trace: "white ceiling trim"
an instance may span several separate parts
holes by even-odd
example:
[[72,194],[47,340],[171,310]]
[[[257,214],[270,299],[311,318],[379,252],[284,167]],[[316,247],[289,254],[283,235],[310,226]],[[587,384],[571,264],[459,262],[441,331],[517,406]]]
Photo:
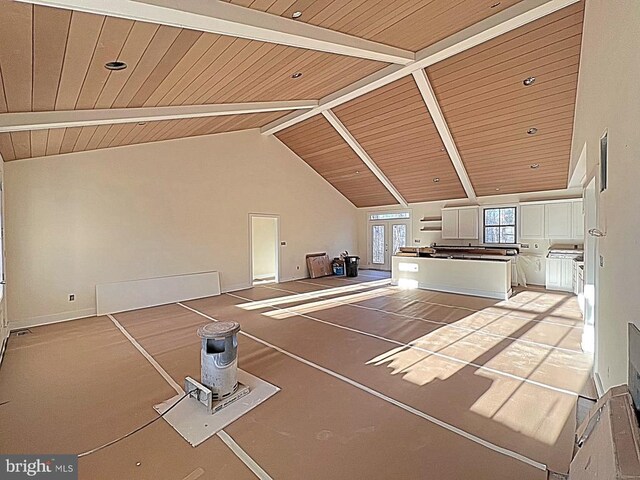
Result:
[[443,114],[432,87],[424,70],[423,69],[413,72],[413,77],[441,138],[462,185],[469,200],[475,202],[477,198],[471,182],[460,155],[452,135]]
[[348,130],[345,126],[331,110],[323,110],[322,114],[331,124],[340,135],[349,145],[358,156],[387,189],[405,209],[409,205],[404,198],[364,149]]
[[0,114],[0,133],[61,128],[128,123],[183,119],[281,111],[308,109],[318,105],[318,101],[300,100],[298,101],[268,102],[193,105],[183,106],[147,107],[133,108],[59,111],[8,113]]
[[520,27],[582,0],[525,0],[426,48],[416,53],[416,60],[404,66],[392,65],[381,70],[355,83],[321,99],[318,107],[302,113],[294,112],[261,128],[261,132],[266,135],[276,133],[325,111],[331,109],[418,71]]
[[17,0],[22,2],[148,22],[278,44],[384,62],[404,65],[414,61],[415,56],[413,52],[286,18],[216,0]]

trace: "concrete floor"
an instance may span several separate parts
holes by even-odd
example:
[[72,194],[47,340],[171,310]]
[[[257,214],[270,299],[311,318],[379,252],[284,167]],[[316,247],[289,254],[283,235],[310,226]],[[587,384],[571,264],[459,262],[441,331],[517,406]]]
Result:
[[[239,321],[245,334],[239,337],[240,368],[282,388],[276,395],[224,429],[243,452],[239,456],[217,435],[193,449],[163,419],[110,447],[80,459],[80,479],[134,478],[139,479],[256,478],[247,465],[248,456],[272,478],[325,478],[542,479],[546,478],[545,468],[566,473],[572,450],[577,394],[593,395],[590,379],[591,357],[581,352],[582,317],[574,295],[531,289],[519,290],[508,302],[389,286],[385,272],[363,271],[357,279],[332,277],[258,286],[231,294],[117,314],[112,316],[179,385],[186,375],[199,377],[199,342],[195,330],[211,318]],[[110,318],[104,316],[33,328],[28,336],[11,336],[0,373],[0,453],[80,453],[114,439],[155,417],[153,406],[176,393]]]

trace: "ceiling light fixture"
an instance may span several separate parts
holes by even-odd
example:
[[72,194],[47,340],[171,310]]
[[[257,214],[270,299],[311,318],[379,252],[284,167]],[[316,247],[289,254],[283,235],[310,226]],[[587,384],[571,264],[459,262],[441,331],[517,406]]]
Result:
[[106,69],[114,71],[123,70],[127,68],[127,64],[121,61],[113,61],[105,63],[105,67]]
[[498,186],[496,189],[495,187],[495,191],[500,191],[500,189]]
[[490,8],[494,8],[500,5],[501,3],[502,2],[497,2],[490,6]]
[[530,166],[531,169],[538,169],[540,166],[540,164],[536,163],[532,164]]
[[530,135],[535,135],[537,133],[538,129],[534,127],[527,129],[527,134]]
[[297,19],[301,17],[302,16],[302,12],[300,11],[296,11],[292,13],[292,17],[293,19]]
[[433,182],[435,183],[439,183],[440,181],[440,179],[438,177],[434,177],[436,178],[433,178]]
[[291,78],[295,79],[300,78],[303,74],[301,72],[297,72],[293,74],[292,73]]
[[530,86],[534,84],[536,80],[536,77],[531,76],[523,80],[523,85],[526,86]]

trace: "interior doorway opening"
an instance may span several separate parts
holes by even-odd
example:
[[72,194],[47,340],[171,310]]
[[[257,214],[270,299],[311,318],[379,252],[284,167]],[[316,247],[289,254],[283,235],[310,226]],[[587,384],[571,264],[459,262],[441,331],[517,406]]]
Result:
[[275,283],[279,281],[279,220],[278,216],[272,215],[266,215],[250,214],[251,236],[251,280],[253,285],[268,283]]

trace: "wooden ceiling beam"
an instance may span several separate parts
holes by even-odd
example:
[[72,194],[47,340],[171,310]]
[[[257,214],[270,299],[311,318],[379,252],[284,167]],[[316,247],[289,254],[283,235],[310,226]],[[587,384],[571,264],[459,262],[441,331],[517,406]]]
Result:
[[524,0],[519,3],[438,42],[416,53],[414,61],[403,66],[399,65],[391,65],[355,83],[321,99],[318,106],[306,112],[295,112],[262,127],[261,132],[266,135],[275,133],[347,102],[443,60],[546,16],[582,0]]
[[313,100],[297,100],[295,101],[267,102],[217,104],[156,107],[58,111],[7,113],[0,114],[0,133],[75,127],[144,122],[196,118],[215,117],[232,115],[308,109],[317,106],[318,102]]
[[473,187],[454,140],[431,85],[424,70],[421,69],[412,73],[413,77],[430,114],[456,172],[464,189],[466,194],[470,201],[476,202],[477,198]]
[[216,0],[17,0],[21,2],[78,11],[182,28],[308,49],[389,63],[405,65],[414,61],[415,56],[413,52],[406,50],[286,18]]
[[408,207],[408,203],[387,177],[343,124],[331,110],[326,110],[321,113],[335,129],[338,133],[378,179],[400,204],[404,207]]

